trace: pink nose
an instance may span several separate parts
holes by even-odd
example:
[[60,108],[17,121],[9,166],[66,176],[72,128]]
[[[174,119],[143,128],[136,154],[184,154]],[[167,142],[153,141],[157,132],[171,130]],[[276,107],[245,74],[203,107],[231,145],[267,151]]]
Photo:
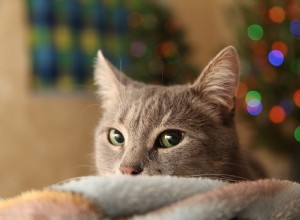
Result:
[[136,175],[140,174],[143,170],[142,168],[137,166],[138,167],[128,166],[122,166],[121,165],[120,170],[123,174],[130,175]]

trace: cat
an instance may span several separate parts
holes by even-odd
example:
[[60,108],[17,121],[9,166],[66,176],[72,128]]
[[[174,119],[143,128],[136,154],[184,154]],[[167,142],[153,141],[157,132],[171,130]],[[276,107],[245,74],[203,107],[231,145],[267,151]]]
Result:
[[98,87],[98,93],[101,99],[102,117],[95,133],[95,158],[98,175],[124,174],[131,175],[170,175],[192,177],[208,177],[233,181],[259,178],[240,148],[234,121],[235,103],[235,95],[239,80],[239,57],[234,47],[228,46],[217,54],[209,63],[193,84],[175,85],[170,86],[148,85],[131,79],[106,60],[100,50],[98,53],[95,68],[95,82]]

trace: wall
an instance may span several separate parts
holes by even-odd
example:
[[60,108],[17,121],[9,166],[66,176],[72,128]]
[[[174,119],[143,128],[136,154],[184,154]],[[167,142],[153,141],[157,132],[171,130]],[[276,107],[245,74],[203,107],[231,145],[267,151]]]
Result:
[[186,38],[191,46],[192,51],[192,55],[190,58],[190,62],[198,66],[202,67],[223,47],[230,45],[234,43],[234,39],[232,35],[232,25],[225,18],[226,13],[234,1],[232,0],[213,0],[207,1],[191,0],[187,1],[179,0],[169,0],[169,5],[177,18],[179,23],[185,27]]

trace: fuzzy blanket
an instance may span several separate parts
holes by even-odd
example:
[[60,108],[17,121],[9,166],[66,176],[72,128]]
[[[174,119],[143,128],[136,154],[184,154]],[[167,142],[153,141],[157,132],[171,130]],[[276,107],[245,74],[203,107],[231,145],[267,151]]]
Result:
[[191,178],[160,176],[120,176],[104,177],[88,176],[74,179],[64,183],[41,190],[24,193],[20,196],[0,201],[0,219],[17,219],[28,220],[39,219],[54,220],[70,219],[74,220],[97,219],[181,219],[213,220],[222,219],[245,219],[249,220],[272,219],[300,219],[300,184],[293,182],[267,179],[255,181],[247,181],[231,184],[221,181],[202,178]]

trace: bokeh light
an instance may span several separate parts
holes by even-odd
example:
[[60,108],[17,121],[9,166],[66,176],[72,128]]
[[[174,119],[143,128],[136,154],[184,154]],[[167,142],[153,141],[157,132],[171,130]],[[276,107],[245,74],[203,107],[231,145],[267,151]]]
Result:
[[146,44],[145,46],[144,42],[140,41],[136,41],[132,43],[130,47],[130,51],[131,55],[137,58],[138,58],[142,57],[145,53],[147,49]]
[[299,89],[295,91],[293,95],[293,100],[295,105],[299,107],[300,107],[300,89]]
[[286,17],[290,20],[294,20],[299,18],[300,10],[298,6],[296,5],[298,4],[291,4],[287,6],[286,9]]
[[259,115],[262,111],[263,109],[262,103],[258,102],[260,103],[258,105],[253,107],[254,106],[251,106],[247,105],[247,110],[250,115],[255,116]]
[[257,41],[262,39],[263,37],[263,29],[260,25],[256,24],[253,24],[249,26],[247,30],[248,36],[251,39]]
[[287,46],[284,42],[280,41],[275,41],[272,45],[272,50],[277,50],[281,51],[284,56],[286,55],[288,51],[288,47]]
[[246,103],[250,103],[248,102],[253,99],[257,99],[257,100],[261,101],[261,96],[259,92],[252,90],[253,91],[249,91],[246,95]]
[[127,18],[127,22],[130,27],[135,28],[139,26],[143,23],[143,16],[138,12],[133,12],[129,14]]
[[300,75],[300,59],[293,59],[290,64],[291,71],[295,74]]
[[166,42],[165,42],[159,45],[157,49],[159,55],[164,58],[174,58],[178,53],[178,49],[176,43],[172,41],[168,41]]
[[270,51],[268,58],[270,63],[274,66],[278,66],[282,65],[282,64],[284,60],[284,56],[282,52],[278,50],[274,50]]
[[246,94],[248,91],[248,85],[247,87],[246,83],[242,82],[240,82],[238,87],[237,94],[237,98],[244,98]]
[[296,37],[300,37],[300,20],[294,20],[290,22],[290,32]]
[[295,129],[294,134],[294,136],[296,141],[300,142],[300,126],[299,126]]
[[291,114],[293,110],[294,107],[292,101],[285,99],[284,99],[280,101],[280,105],[284,110],[286,114]]
[[247,106],[246,108],[249,114],[253,116],[259,115],[262,111],[263,110],[263,106],[261,102],[261,96],[259,92],[255,91],[249,91],[246,95],[245,99]]
[[273,106],[270,111],[269,113],[269,117],[270,121],[277,124],[283,122],[285,120],[286,114],[284,110],[281,106]]
[[284,9],[278,6],[276,6],[272,7],[269,11],[269,16],[271,20],[275,23],[282,23],[284,21],[285,17],[285,13]]

